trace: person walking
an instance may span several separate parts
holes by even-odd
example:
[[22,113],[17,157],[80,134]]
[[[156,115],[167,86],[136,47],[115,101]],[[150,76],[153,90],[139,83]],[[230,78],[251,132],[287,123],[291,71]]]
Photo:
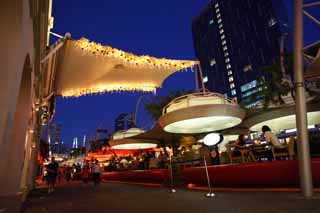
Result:
[[81,176],[82,180],[85,184],[88,183],[89,177],[89,164],[87,161],[83,166],[81,173]]
[[66,166],[65,169],[64,174],[65,172],[65,178],[67,183],[69,183],[71,179],[72,168],[70,166]]
[[99,160],[95,160],[95,162],[92,167],[92,176],[94,184],[94,186],[95,186],[99,185],[100,181],[100,174],[101,172],[100,167],[98,161]]
[[54,191],[55,187],[55,184],[58,172],[59,166],[57,162],[56,163],[54,156],[53,158],[52,156],[51,161],[47,166],[47,173],[48,189],[48,194],[50,194]]

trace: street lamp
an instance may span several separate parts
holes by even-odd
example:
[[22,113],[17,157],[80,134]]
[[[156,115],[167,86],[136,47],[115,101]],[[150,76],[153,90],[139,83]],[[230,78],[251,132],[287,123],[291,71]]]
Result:
[[[221,135],[217,133],[208,133],[204,138],[204,144],[208,146],[210,151],[210,146],[216,145],[221,142],[222,142],[223,138],[222,135]],[[208,172],[207,164],[206,160],[206,156],[204,154],[204,162],[205,166],[206,174],[208,184],[209,192],[204,196],[209,197],[214,197],[215,195],[215,193],[213,193],[211,188],[210,179]]]

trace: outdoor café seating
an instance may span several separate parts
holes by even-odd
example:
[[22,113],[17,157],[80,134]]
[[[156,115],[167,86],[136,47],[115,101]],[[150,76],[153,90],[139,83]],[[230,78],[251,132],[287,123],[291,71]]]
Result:
[[[273,160],[290,159],[294,159],[294,142],[289,142],[288,145],[284,145],[283,147],[275,147],[272,145],[267,143],[257,144],[250,144],[243,148],[237,148],[233,145],[228,145],[227,148],[227,152],[229,159],[230,163],[238,162],[243,163],[257,160],[258,161]],[[252,153],[255,159],[250,159],[250,155],[248,154],[248,150]]]
[[272,150],[273,160],[282,159],[282,158],[289,159],[294,159],[295,152],[294,149],[294,140],[289,140],[288,144],[283,146],[284,147],[278,147],[272,146]]
[[236,150],[235,147],[236,146],[230,145],[227,146],[227,151],[230,163],[232,164],[234,162],[239,161],[244,164],[245,160],[244,150]]

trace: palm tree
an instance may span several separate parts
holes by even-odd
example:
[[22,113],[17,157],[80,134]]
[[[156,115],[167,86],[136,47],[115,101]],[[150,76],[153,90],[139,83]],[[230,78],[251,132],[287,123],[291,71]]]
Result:
[[293,87],[291,82],[293,70],[293,53],[284,53],[282,61],[285,63],[281,65],[280,63],[274,61],[269,65],[262,68],[263,74],[257,78],[257,84],[260,89],[256,93],[252,95],[241,103],[242,105],[246,105],[254,102],[258,99],[262,98],[264,109],[271,105],[269,104],[277,105],[281,105],[286,102],[282,98],[290,93],[294,100],[294,94]]

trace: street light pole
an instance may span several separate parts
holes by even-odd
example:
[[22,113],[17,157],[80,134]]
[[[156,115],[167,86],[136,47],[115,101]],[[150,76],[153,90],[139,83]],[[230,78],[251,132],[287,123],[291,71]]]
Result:
[[293,0],[293,39],[294,61],[294,85],[296,94],[295,98],[296,104],[296,121],[298,141],[298,159],[299,163],[300,185],[303,196],[308,197],[313,196],[313,187],[311,165],[309,146],[308,136],[307,121],[307,116],[306,103],[304,82],[303,75],[303,9],[303,0]]

